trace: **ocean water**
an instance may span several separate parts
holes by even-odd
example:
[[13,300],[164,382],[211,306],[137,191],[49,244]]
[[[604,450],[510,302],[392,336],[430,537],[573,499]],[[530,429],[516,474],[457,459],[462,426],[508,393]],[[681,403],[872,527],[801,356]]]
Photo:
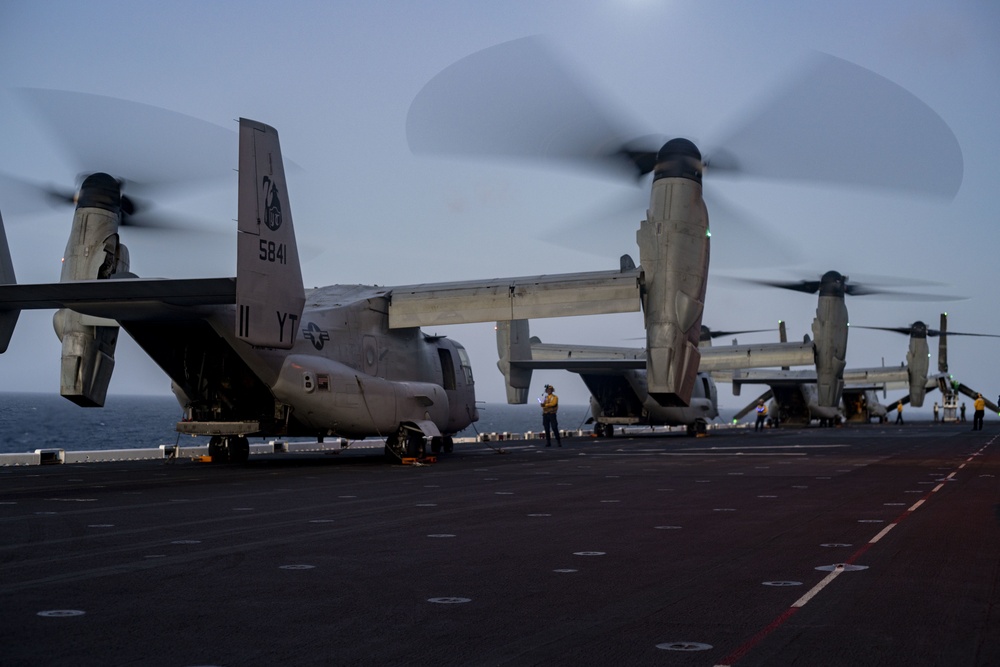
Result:
[[[153,448],[166,444],[174,444],[182,437],[182,444],[203,440],[177,434],[173,427],[183,414],[174,396],[109,396],[104,408],[82,408],[55,394],[15,393],[0,393],[0,453],[25,453],[36,449],[55,448],[70,450],[96,450],[138,448]],[[521,433],[541,430],[541,411],[537,405],[479,404],[480,421],[460,433],[459,437],[473,437],[478,433]],[[565,430],[588,429],[583,423],[589,415],[588,406],[561,405],[559,417],[560,428]]]

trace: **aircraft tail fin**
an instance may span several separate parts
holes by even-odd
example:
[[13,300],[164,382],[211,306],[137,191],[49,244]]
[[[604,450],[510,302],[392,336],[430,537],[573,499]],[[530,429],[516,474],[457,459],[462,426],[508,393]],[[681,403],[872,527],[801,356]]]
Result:
[[[0,284],[15,284],[16,280],[2,219],[0,214]],[[0,310],[0,353],[6,352],[19,316],[20,310],[16,309]]]
[[240,119],[240,133],[237,280],[237,337],[258,346],[288,349],[293,346],[305,301],[300,265],[278,136],[275,128],[247,119]]

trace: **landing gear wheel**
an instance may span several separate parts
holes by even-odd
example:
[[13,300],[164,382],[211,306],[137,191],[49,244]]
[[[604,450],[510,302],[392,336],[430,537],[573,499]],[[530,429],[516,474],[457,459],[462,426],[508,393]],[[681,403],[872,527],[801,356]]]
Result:
[[209,454],[212,463],[229,463],[229,450],[221,436],[213,436],[211,437],[208,449]]
[[416,458],[422,458],[425,454],[425,438],[420,432],[401,426],[394,435],[390,436],[387,440],[385,450],[386,457],[397,462],[407,457]]
[[707,424],[703,419],[698,419],[692,424],[687,425],[686,430],[687,435],[693,437],[700,435],[704,435],[707,431]]
[[443,446],[444,452],[449,454],[453,452],[454,444],[452,436],[445,436],[443,439]]
[[385,457],[391,461],[398,463],[406,456],[407,429],[400,427],[396,433],[388,437],[385,446]]
[[250,453],[250,446],[247,438],[243,436],[233,437],[228,438],[229,461],[233,463],[247,463]]

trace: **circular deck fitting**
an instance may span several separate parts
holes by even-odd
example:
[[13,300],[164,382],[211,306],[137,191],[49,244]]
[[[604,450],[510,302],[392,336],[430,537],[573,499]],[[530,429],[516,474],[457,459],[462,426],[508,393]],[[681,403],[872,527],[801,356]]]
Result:
[[454,534],[445,534],[441,533],[443,534],[428,534],[427,537],[430,538],[453,538],[457,536]]
[[582,551],[578,552],[573,552],[573,555],[584,556],[601,556],[606,555],[606,552],[598,551]]
[[200,544],[202,540],[176,540],[171,542],[171,544],[182,545]]
[[336,521],[333,519],[316,519],[308,521],[311,523],[332,523]]
[[776,587],[782,587],[801,586],[803,582],[793,581],[766,581],[761,584],[765,586]]
[[852,544],[846,543],[824,543],[819,546],[827,548],[845,548],[853,546]]
[[87,526],[90,528],[109,528],[114,527],[114,524],[91,524]]
[[660,525],[653,528],[660,530],[678,530],[682,528],[681,526],[673,525]]
[[868,566],[846,564],[842,563],[829,565],[816,567],[815,569],[821,571],[833,571],[840,569],[846,572],[853,571],[859,571],[868,569]]
[[673,651],[692,652],[703,651],[712,649],[713,645],[697,642],[668,642],[657,644],[656,648],[663,650]]
[[471,602],[471,598],[457,597],[439,597],[435,598],[431,598],[426,601],[437,604],[459,604],[464,603]]
[[303,570],[314,569],[316,566],[305,564],[291,564],[287,565],[279,566],[279,569],[288,570]]
[[569,568],[560,568],[562,569],[557,569],[553,570],[554,572],[559,573],[573,573],[578,572],[578,570]]
[[60,610],[51,610],[41,611],[37,613],[38,616],[50,618],[60,618],[80,616],[85,615],[86,612],[81,610],[62,609]]
[[549,513],[530,513],[532,514],[527,514],[527,516],[532,517],[549,517],[553,516]]

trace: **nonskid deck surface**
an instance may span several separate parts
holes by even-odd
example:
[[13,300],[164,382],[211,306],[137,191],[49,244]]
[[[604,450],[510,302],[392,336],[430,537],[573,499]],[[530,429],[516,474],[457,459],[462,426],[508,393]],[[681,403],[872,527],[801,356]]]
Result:
[[468,445],[429,466],[387,465],[377,458],[318,455],[257,456],[244,466],[152,461],[0,469],[0,637],[4,665],[265,665],[269,664],[602,665],[1000,665],[1000,430],[920,425],[716,433],[708,437],[573,438],[550,450],[538,442],[511,442],[500,455],[484,444]]

